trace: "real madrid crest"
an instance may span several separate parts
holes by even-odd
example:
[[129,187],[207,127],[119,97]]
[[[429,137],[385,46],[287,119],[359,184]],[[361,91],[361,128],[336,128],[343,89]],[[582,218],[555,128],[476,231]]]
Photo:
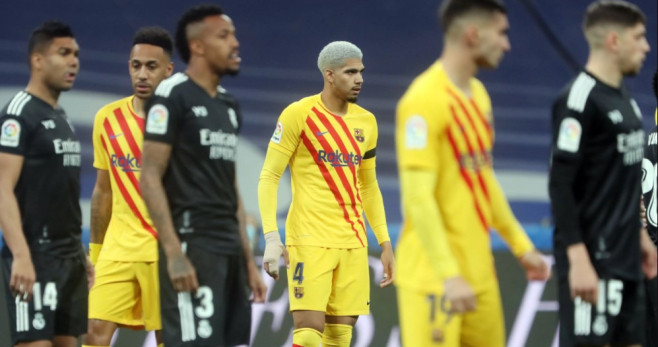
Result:
[[354,136],[356,140],[360,142],[364,142],[364,133],[363,129],[358,128],[354,128]]

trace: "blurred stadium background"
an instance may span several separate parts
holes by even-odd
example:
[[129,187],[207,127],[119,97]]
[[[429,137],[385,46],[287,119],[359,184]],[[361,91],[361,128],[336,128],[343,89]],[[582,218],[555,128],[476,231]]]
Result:
[[[401,222],[394,141],[394,114],[396,102],[411,81],[438,57],[441,47],[441,36],[436,17],[438,1],[415,0],[247,1],[230,0],[218,3],[234,20],[243,60],[240,76],[223,78],[222,85],[237,97],[241,104],[244,124],[238,168],[242,193],[249,213],[257,216],[256,185],[266,147],[280,111],[291,102],[322,90],[322,80],[316,65],[317,54],[327,42],[348,39],[364,51],[365,84],[358,103],[375,113],[379,121],[378,175],[394,240]],[[498,176],[517,216],[540,248],[550,253],[551,219],[546,186],[550,136],[550,107],[553,98],[586,59],[587,49],[581,30],[582,16],[589,0],[506,0],[511,24],[510,37],[512,48],[497,71],[481,71],[479,77],[486,85],[492,97],[496,132],[495,165]],[[173,33],[179,14],[196,2],[180,1],[130,1],[36,0],[14,3],[0,14],[0,104],[4,105],[17,91],[24,88],[29,76],[26,53],[28,36],[33,28],[46,19],[59,19],[71,24],[81,49],[81,69],[73,90],[62,95],[60,101],[73,121],[83,146],[82,188],[83,224],[87,235],[89,200],[95,177],[92,161],[91,128],[95,112],[103,105],[131,93],[127,62],[133,34],[141,26],[160,25]],[[553,346],[557,323],[554,282],[527,284],[519,268],[498,239],[493,239],[504,302],[509,346]],[[373,288],[373,315],[359,319],[354,341],[355,346],[399,346],[394,290]],[[254,309],[254,346],[289,346],[291,319],[287,312],[287,297],[284,283],[278,283],[270,292],[271,302]],[[645,116],[645,126],[649,128],[656,103],[649,83],[657,63],[657,2],[653,0],[634,0],[647,16],[648,39],[652,47],[640,75],[626,81]],[[117,346],[142,346],[143,334],[122,331]],[[4,299],[2,295],[0,304],[0,346],[9,346]],[[280,194],[280,216],[283,220],[290,196],[285,185]],[[372,269],[378,268],[376,243],[372,242]],[[175,71],[183,71],[184,65],[175,54]]]

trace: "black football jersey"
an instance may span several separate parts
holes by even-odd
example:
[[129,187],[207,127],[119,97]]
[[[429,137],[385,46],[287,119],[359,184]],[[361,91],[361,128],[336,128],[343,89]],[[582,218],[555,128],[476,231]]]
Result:
[[[55,108],[39,98],[22,90],[0,111],[0,152],[23,156],[24,160],[20,176],[14,190],[18,203],[22,221],[23,231],[32,253],[44,253],[55,256],[66,257],[78,255],[81,251],[81,213],[79,201],[80,191],[80,177],[81,147],[73,128],[62,108]],[[6,242],[2,253],[7,256],[9,252]]]
[[181,241],[193,243],[212,252],[227,254],[236,254],[242,250],[238,231],[236,177],[236,155],[240,125],[240,113],[237,101],[222,88],[218,86],[218,92],[214,98],[183,73],[177,73],[161,83],[145,108],[148,110],[144,140],[163,142],[172,145],[170,162],[163,178],[163,184],[168,200],[175,229]]
[[558,97],[552,108],[552,153],[549,180],[549,190],[555,226],[554,243],[556,256],[563,255],[567,246],[580,242],[585,244],[599,276],[610,276],[632,280],[641,279],[641,267],[639,234],[640,224],[641,167],[645,139],[639,107],[623,85],[618,89],[605,84],[586,72],[581,72]]

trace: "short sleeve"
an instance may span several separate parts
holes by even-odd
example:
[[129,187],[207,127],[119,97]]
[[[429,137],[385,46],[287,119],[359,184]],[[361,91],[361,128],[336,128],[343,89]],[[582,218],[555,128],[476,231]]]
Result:
[[24,156],[27,151],[27,142],[29,130],[28,127],[23,118],[7,115],[0,117],[0,152],[15,154]]
[[106,109],[105,107],[98,111],[94,119],[94,123],[92,133],[93,155],[94,153],[93,167],[98,169],[105,170],[109,170],[109,161],[107,149],[105,147],[107,139],[105,137],[104,125]]
[[155,96],[150,99],[146,108],[148,110],[144,138],[145,140],[161,142],[173,144],[177,137],[180,130],[180,124],[184,118],[185,114],[184,108],[180,101],[176,101],[175,94],[169,97],[163,97]]
[[299,144],[301,132],[303,128],[301,124],[302,120],[295,103],[293,103],[283,110],[278,120],[273,134],[269,142],[269,146],[289,156],[291,156],[296,150]]

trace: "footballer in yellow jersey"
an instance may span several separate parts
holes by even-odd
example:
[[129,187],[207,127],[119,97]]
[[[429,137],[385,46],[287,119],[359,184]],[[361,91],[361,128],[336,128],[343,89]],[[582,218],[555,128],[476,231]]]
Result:
[[404,346],[477,346],[504,347],[504,321],[493,257],[490,247],[490,232],[492,228],[498,231],[533,279],[546,279],[549,273],[547,266],[515,218],[494,174],[492,158],[494,135],[489,95],[481,82],[473,78],[479,66],[495,67],[509,47],[505,9],[498,1],[445,0],[441,8],[441,19],[446,41],[442,57],[414,80],[398,104],[396,116],[396,144],[399,167],[404,221],[397,248],[398,273],[396,277],[402,341]]
[[144,103],[152,94],[159,83],[171,74],[174,65],[170,60],[172,41],[168,33],[160,28],[141,28],[135,35],[129,63],[131,77],[135,94],[111,103],[100,109],[96,115],[93,128],[94,166],[98,171],[96,184],[92,196],[90,256],[95,267],[95,283],[89,293],[89,331],[84,340],[85,346],[109,345],[113,332],[120,326],[160,331],[161,327],[157,262],[158,258],[157,233],[148,214],[140,193],[139,180],[141,165],[141,151],[144,129]]
[[[287,275],[291,310],[294,322],[293,346],[304,347],[329,346],[349,346],[353,327],[358,317],[369,313],[369,274],[364,211],[382,249],[382,261],[385,271],[382,287],[392,282],[394,262],[386,222],[382,198],[375,175],[375,157],[378,133],[375,116],[355,103],[362,86],[362,54],[358,47],[346,41],[337,41],[327,45],[319,55],[318,66],[324,77],[324,90],[319,94],[307,97],[291,104],[281,114],[269,145],[259,184],[259,204],[266,241],[264,267],[271,276],[278,280],[279,260],[282,252],[289,267]],[[286,223],[286,251],[281,242],[276,221],[276,195],[280,176],[288,165],[290,167],[293,197]]]

